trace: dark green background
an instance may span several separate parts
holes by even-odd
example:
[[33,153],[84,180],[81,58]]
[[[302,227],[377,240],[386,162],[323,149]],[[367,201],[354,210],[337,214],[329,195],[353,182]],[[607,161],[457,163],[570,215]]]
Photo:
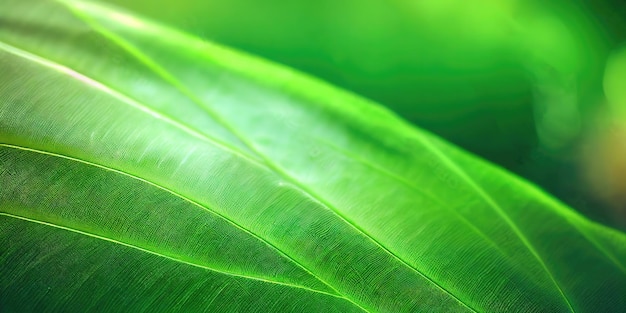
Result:
[[[237,48],[299,69],[383,104],[423,129],[429,130],[466,149],[498,164],[534,182],[590,217],[626,230],[626,223],[588,189],[579,166],[579,151],[585,147],[584,135],[595,127],[593,115],[602,104],[602,76],[607,56],[626,40],[625,5],[620,2],[582,0],[541,2],[492,0],[341,0],[264,0],[180,0],[176,1],[108,0],[119,5],[182,29],[206,39]],[[544,140],[538,132],[538,112],[573,98],[579,117],[578,121],[561,114],[548,121],[564,130],[555,134],[556,143]]]

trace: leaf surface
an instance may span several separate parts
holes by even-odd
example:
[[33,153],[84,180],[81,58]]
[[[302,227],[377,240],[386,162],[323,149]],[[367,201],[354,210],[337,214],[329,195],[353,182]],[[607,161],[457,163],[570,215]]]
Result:
[[187,35],[115,9],[91,2],[4,0],[0,6],[0,218],[2,279],[0,283],[0,307],[22,311],[149,311],[478,312],[610,312],[626,308],[626,235],[586,220],[531,185],[436,138],[409,125],[380,106],[289,69]]

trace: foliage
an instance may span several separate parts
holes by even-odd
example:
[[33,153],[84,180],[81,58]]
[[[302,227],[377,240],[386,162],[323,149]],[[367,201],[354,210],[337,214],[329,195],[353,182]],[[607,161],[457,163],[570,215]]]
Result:
[[94,3],[5,0],[0,6],[0,19],[10,27],[0,28],[0,217],[1,264],[0,307],[9,311],[241,311],[502,312],[611,312],[626,308],[626,235],[587,220],[528,183],[410,125],[378,105],[294,71]]

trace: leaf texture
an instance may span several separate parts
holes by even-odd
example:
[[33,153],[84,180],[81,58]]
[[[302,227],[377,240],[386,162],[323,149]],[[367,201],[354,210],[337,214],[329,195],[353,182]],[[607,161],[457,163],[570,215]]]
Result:
[[217,45],[97,3],[73,1],[3,0],[0,5],[0,228],[2,279],[0,283],[0,308],[10,311],[81,311],[412,312],[615,312],[626,309],[626,235],[585,219],[535,187],[408,124],[380,106],[292,70]]

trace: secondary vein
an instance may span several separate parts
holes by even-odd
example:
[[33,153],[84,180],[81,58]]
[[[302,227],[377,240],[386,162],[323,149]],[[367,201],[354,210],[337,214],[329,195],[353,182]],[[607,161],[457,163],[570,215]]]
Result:
[[[4,147],[22,150],[65,159],[81,163],[99,168],[129,177],[167,192],[195,206],[210,213],[227,222],[236,228],[246,233],[256,239],[264,243],[298,267],[303,268],[303,270],[319,280],[317,276],[310,272],[290,256],[274,245],[231,219],[208,207],[177,192],[153,182],[124,171],[116,169],[100,164],[78,158],[65,155],[17,145],[0,143],[0,147]],[[316,290],[317,292],[326,293],[320,290]],[[303,286],[302,286],[302,288],[308,288]],[[334,290],[330,285],[329,287]],[[239,275],[235,273],[234,275]]]
[[64,230],[94,238],[130,248],[146,253],[150,254],[176,262],[222,274],[224,275],[242,278],[272,284],[293,288],[302,289],[311,292],[313,292],[341,299],[345,299],[345,297],[336,295],[302,286],[275,281],[270,280],[258,277],[249,276],[241,274],[223,271],[199,264],[179,259],[131,244],[84,231],[61,225],[55,224],[50,222],[42,221],[23,216],[2,212],[0,212],[0,216],[4,216],[29,222]]
[[[224,150],[232,153],[256,166],[270,170],[273,168],[264,163],[251,158],[232,146],[221,142],[205,134],[192,129],[169,117],[144,105],[121,92],[114,89],[94,79],[76,71],[68,67],[57,63],[53,61],[23,50],[8,44],[0,42],[0,48],[16,55],[55,69],[74,77],[81,75],[79,81],[104,91],[109,95],[151,116],[164,121],[169,124],[187,133],[192,136],[210,143]],[[164,187],[151,183],[156,186],[173,193],[220,216],[260,240],[274,248],[289,260],[327,286],[332,290],[340,294],[333,286],[314,273],[306,267],[273,244],[243,227],[227,217],[207,208],[196,202],[172,191]],[[366,312],[367,310],[355,302],[351,299],[345,298]],[[65,156],[66,158],[75,159],[74,157]],[[129,173],[119,172],[132,176]],[[147,181],[138,177],[134,177],[142,180]],[[91,163],[82,159],[86,163]],[[34,152],[39,150],[32,149]],[[54,155],[53,152],[48,154]],[[30,149],[26,147],[21,148]]]
[[500,205],[477,183],[463,170],[452,160],[446,156],[424,136],[420,134],[420,136],[416,137],[422,144],[426,148],[434,154],[454,173],[464,181],[498,214],[512,230],[524,245],[536,259],[540,265],[544,270],[557,289],[557,290],[561,296],[571,312],[575,312],[570,301],[557,281],[541,257],[532,244],[526,237],[524,234],[504,211]]
[[352,221],[336,207],[292,176],[285,170],[257,148],[255,144],[237,130],[219,114],[211,109],[191,91],[187,88],[173,75],[167,70],[158,64],[145,54],[112,32],[102,27],[94,21],[80,14],[84,21],[90,25],[95,29],[142,62],[155,74],[161,77],[168,82],[204,110],[227,130],[228,130],[252,151],[260,157],[269,168],[282,177],[293,184],[305,195],[319,203],[335,214],[337,217],[373,243],[392,258],[395,259],[425,279],[465,307],[473,312],[477,312],[466,303],[430,277],[412,265],[385,246],[362,228]]

